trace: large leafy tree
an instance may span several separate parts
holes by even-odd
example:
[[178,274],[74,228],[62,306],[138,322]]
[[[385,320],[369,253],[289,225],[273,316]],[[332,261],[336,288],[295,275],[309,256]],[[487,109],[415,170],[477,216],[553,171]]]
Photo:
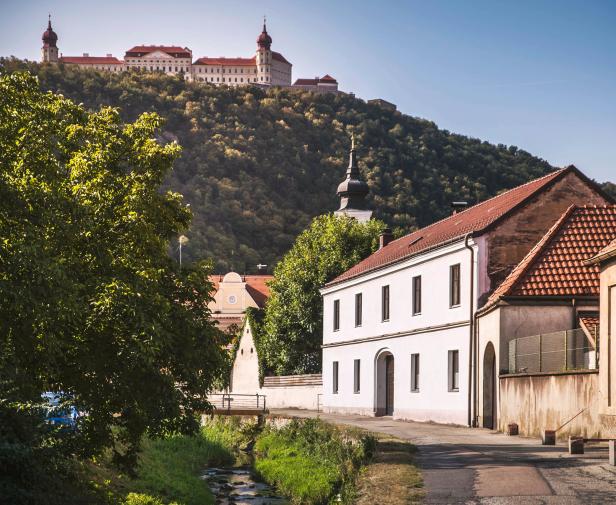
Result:
[[280,374],[318,373],[321,369],[322,317],[322,299],[319,290],[323,285],[373,252],[378,246],[378,238],[386,225],[377,219],[362,223],[353,219],[329,214],[316,217],[307,229],[300,234],[290,250],[277,265],[270,286],[270,297],[266,305],[259,352],[263,355],[267,371]]
[[[13,420],[0,430],[0,441],[5,449],[13,444],[31,445],[30,433],[18,414],[40,399],[41,391],[62,392],[84,415],[71,439],[72,453],[93,453],[111,445],[121,461],[132,463],[143,433],[156,435],[168,430],[188,431],[196,427],[194,412],[207,406],[205,395],[211,389],[223,362],[218,334],[210,320],[207,305],[209,298],[208,268],[201,266],[180,270],[168,254],[169,240],[189,226],[190,214],[180,195],[159,190],[180,150],[175,143],[163,145],[154,138],[162,119],[155,114],[143,114],[132,124],[122,124],[117,109],[103,108],[93,114],[60,95],[40,91],[36,79],[26,74],[0,75],[0,417]],[[0,467],[9,468],[0,455]]]

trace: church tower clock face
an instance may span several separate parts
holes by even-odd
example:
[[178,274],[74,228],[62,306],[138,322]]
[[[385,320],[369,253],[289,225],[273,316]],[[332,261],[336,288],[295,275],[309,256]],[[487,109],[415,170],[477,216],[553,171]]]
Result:
[[228,298],[228,303],[233,305],[237,303],[237,297],[234,295],[230,295]]

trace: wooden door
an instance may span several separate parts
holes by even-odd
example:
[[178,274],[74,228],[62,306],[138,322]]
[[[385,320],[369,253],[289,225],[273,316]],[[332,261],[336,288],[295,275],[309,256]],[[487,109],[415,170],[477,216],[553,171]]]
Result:
[[388,355],[385,362],[386,368],[386,402],[385,409],[386,415],[393,415],[394,403],[394,359],[392,355]]

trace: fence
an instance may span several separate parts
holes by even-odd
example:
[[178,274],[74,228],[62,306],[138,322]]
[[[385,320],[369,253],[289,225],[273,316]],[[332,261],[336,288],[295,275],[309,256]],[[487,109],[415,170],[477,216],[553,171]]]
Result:
[[208,400],[214,408],[214,413],[229,414],[239,412],[252,411],[262,413],[266,413],[266,396],[258,394],[237,394],[221,393],[219,394],[209,394]]
[[598,354],[582,329],[574,329],[519,338],[509,341],[509,373],[518,373],[559,372],[571,370],[585,370],[598,368]]

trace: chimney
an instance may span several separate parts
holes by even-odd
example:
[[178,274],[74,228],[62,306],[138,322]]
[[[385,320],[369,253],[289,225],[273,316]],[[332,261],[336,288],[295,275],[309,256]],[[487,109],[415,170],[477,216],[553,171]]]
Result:
[[379,249],[381,249],[388,245],[392,240],[393,236],[392,232],[390,228],[386,228],[381,233],[379,237]]
[[107,53],[106,56],[107,57],[112,57],[112,54],[111,53]]
[[452,210],[453,208],[452,215],[454,215],[461,211],[466,209],[468,206],[468,202],[464,201],[455,201],[451,203]]
[[83,57],[89,57],[89,53],[83,53]]

